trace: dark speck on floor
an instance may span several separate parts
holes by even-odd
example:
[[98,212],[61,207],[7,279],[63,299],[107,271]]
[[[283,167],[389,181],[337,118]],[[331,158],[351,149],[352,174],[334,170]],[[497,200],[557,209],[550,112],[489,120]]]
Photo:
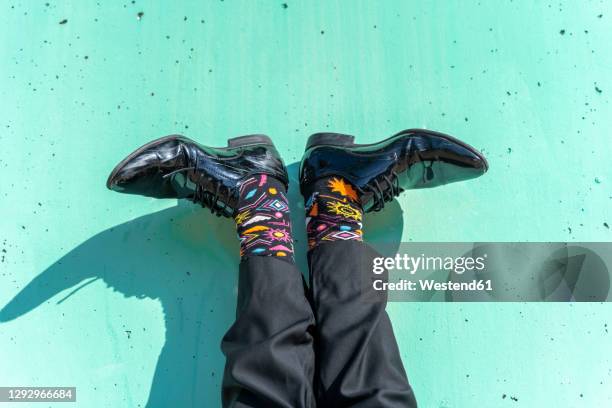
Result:
[[59,24],[61,25],[66,24],[68,20],[66,19],[64,19],[60,21]]
[[565,29],[561,29],[559,32],[560,35],[564,35],[566,31]]
[[502,395],[502,399],[504,399],[508,396],[505,394],[504,394]]
[[141,20],[144,15],[144,12],[141,11],[137,13],[137,19],[140,20]]
[[286,9],[288,8],[288,4],[287,3],[283,3],[282,6],[285,10]]
[[600,94],[602,93],[602,89],[600,89],[595,83],[594,87],[595,91]]
[[606,222],[603,223],[604,227],[605,227],[609,229],[609,224]]
[[509,398],[512,398],[510,399],[516,402],[518,402],[518,398],[513,396]]

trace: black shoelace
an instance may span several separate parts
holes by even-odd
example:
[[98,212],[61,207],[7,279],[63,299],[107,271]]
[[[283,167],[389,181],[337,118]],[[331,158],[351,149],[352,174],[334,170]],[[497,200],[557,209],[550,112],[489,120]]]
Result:
[[[232,195],[232,188],[224,185],[211,177],[201,173],[194,173],[197,179],[195,192],[191,199],[194,203],[198,203],[205,207],[209,208],[212,214],[214,214],[218,217],[225,215],[225,207]],[[203,186],[206,179],[208,179],[211,184],[215,186],[214,192],[205,190]]]
[[[402,190],[399,184],[399,179],[397,173],[392,170],[390,175],[384,174],[374,179],[364,186],[363,190],[371,192],[373,196],[373,205],[371,210],[377,212],[384,208],[386,202],[392,201],[394,197],[398,197]],[[381,181],[386,182],[386,189],[381,186]]]
[[[163,177],[166,178],[178,173],[186,173],[183,186],[185,189],[189,178],[195,183],[195,192],[189,199],[205,208],[209,208],[212,214],[218,217],[226,215],[225,211],[226,203],[228,203],[234,192],[232,188],[224,185],[220,182],[211,176],[202,172],[197,171],[198,160],[197,156],[194,166],[184,168],[171,172]],[[213,191],[206,190],[204,186],[208,180],[207,184],[215,186]]]

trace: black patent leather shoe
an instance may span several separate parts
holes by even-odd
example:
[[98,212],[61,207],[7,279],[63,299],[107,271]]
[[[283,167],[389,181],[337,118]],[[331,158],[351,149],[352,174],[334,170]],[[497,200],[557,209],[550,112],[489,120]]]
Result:
[[384,207],[384,203],[390,201],[404,190],[433,187],[474,178],[484,174],[489,167],[484,156],[471,146],[450,136],[441,133],[419,129],[408,129],[380,142],[371,144],[354,144],[354,136],[335,133],[317,133],[309,138],[300,168],[300,185],[302,194],[307,195],[316,180],[331,176],[341,176],[354,185],[358,191],[364,211],[379,211]]
[[238,189],[242,181],[255,174],[266,174],[279,180],[287,186],[288,178],[285,166],[270,138],[264,135],[250,135],[229,139],[227,147],[218,148],[203,146],[181,135],[171,135],[152,141],[137,149],[118,164],[111,173],[107,181],[107,188],[123,193],[136,194],[157,198],[185,198],[201,204],[219,216],[231,217],[234,213],[238,197]]

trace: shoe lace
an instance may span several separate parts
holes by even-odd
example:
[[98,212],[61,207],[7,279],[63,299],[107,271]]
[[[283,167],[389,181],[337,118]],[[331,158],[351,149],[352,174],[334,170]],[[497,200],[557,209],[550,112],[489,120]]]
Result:
[[[373,205],[371,211],[380,212],[384,207],[386,202],[392,201],[394,197],[398,197],[402,190],[399,184],[399,179],[397,174],[395,171],[391,171],[390,175],[384,174],[372,180],[363,187],[363,191],[369,191],[373,196]],[[386,182],[387,188],[383,188],[381,185],[382,180]]]
[[[224,213],[222,204],[227,203],[233,194],[233,189],[225,185],[206,173],[196,171],[198,167],[198,158],[197,156],[194,165],[176,170],[164,176],[166,178],[178,173],[186,173],[183,186],[186,187],[188,176],[194,176],[190,179],[195,183],[195,190],[193,195],[189,199],[205,208],[209,208],[212,214],[221,217]],[[204,187],[206,181],[211,185],[215,186],[213,191],[206,190]]]

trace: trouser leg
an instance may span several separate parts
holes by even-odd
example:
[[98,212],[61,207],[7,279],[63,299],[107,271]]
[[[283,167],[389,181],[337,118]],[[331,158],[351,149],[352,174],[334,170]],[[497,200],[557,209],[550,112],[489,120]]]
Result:
[[372,259],[379,255],[366,244],[356,241],[334,241],[316,246],[309,254],[311,300],[317,323],[315,341],[317,371],[314,379],[318,408],[366,407],[387,408],[416,407],[416,401],[404,369],[388,315],[385,310],[386,296],[383,292],[367,291],[371,286],[363,285],[362,277],[371,275]]
[[253,256],[243,259],[240,265],[237,312],[236,321],[223,338],[222,349],[227,358],[222,388],[223,406],[237,408],[255,407],[260,408],[290,408],[315,407],[312,384],[314,372],[313,330],[314,320],[311,307],[306,298],[304,282],[301,274],[294,264],[274,257]]

